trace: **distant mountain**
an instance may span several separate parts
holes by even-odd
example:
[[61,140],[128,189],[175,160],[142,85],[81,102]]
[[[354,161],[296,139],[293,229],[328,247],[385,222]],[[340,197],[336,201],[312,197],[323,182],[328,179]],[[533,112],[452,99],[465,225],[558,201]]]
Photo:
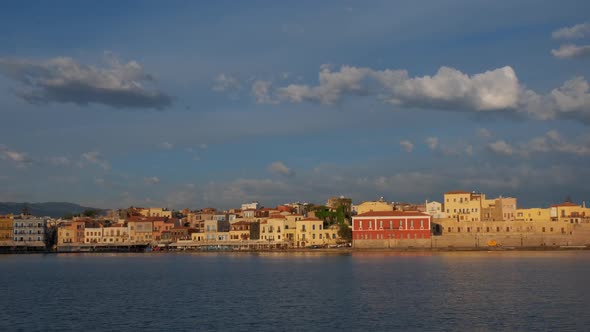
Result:
[[20,214],[25,206],[26,206],[30,214],[34,216],[46,216],[58,218],[68,214],[76,215],[81,213],[86,210],[97,210],[101,213],[106,210],[81,206],[77,204],[64,202],[27,203],[5,202],[0,202],[0,215],[11,214]]

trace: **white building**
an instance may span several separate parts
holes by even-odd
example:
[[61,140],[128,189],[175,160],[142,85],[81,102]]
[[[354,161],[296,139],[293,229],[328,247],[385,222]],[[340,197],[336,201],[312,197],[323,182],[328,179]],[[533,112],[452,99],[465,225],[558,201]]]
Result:
[[16,243],[16,245],[24,245],[28,243],[34,242],[41,243],[45,241],[45,232],[47,220],[42,218],[28,217],[15,217],[13,226],[14,232],[14,240]]
[[242,204],[241,206],[241,210],[251,210],[249,209],[257,210],[259,207],[259,202],[255,201],[254,202],[246,203]]
[[443,210],[442,204],[436,201],[427,201],[425,202],[425,206],[426,208],[425,213],[430,215],[434,218],[438,219],[441,218],[446,218],[446,215]]

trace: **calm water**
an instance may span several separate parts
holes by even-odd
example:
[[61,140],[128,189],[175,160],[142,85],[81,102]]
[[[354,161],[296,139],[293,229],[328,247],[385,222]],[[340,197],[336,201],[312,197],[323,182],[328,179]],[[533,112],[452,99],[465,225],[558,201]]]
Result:
[[133,331],[193,330],[312,331],[340,330],[367,331],[412,330],[590,330],[590,252],[514,252],[482,253],[369,253],[337,254],[305,253],[278,253],[124,254],[0,255],[0,331],[126,330]]

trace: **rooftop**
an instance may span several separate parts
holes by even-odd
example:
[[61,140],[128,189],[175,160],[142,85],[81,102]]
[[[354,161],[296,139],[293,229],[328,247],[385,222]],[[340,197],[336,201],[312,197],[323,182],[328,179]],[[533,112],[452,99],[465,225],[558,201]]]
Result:
[[369,212],[368,212],[356,215],[355,217],[379,217],[400,216],[428,216],[430,215],[417,211],[371,211]]

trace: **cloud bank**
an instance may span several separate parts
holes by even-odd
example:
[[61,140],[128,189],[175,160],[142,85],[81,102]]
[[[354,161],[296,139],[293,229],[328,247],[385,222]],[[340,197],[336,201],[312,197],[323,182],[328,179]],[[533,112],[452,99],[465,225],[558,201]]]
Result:
[[144,71],[143,67],[136,61],[121,63],[117,58],[110,56],[107,62],[107,66],[103,68],[82,64],[74,59],[67,57],[59,57],[42,61],[14,58],[0,58],[0,74],[19,82],[20,86],[17,91],[17,95],[28,102],[36,104],[55,103],[72,103],[83,106],[91,104],[100,104],[116,108],[148,108],[161,110],[171,106],[172,98],[163,92],[153,89],[149,89],[146,85],[154,82],[154,76]]
[[[338,71],[333,71],[327,66],[322,66],[319,75],[319,84],[315,86],[303,84],[294,84],[278,88],[272,92],[280,101],[293,103],[312,102],[328,105],[340,103],[348,96],[374,96],[387,103],[406,109],[421,109],[472,112],[498,112],[508,114],[519,114],[542,120],[561,118],[574,118],[590,125],[590,92],[587,81],[582,77],[575,77],[547,94],[540,94],[521,85],[514,70],[509,66],[470,75],[449,67],[441,67],[433,76],[410,77],[406,70],[377,70],[361,67],[342,66]],[[270,100],[272,96],[268,85],[264,95]],[[258,102],[264,102],[261,98],[256,97]]]
[[590,35],[590,23],[581,23],[570,27],[566,27],[555,30],[552,34],[553,39],[574,39],[583,38]]

